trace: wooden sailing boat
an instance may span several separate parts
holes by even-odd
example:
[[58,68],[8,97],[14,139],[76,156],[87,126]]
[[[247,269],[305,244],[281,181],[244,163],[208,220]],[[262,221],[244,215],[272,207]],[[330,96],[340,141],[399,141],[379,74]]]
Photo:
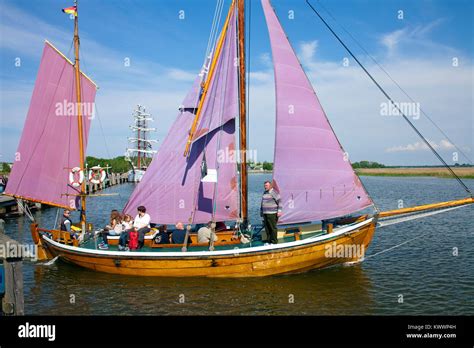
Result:
[[[367,214],[357,213],[375,206],[347,159],[307,78],[268,0],[262,0],[271,42],[275,74],[277,112],[274,178],[274,184],[281,194],[283,205],[279,244],[266,245],[254,240],[248,225],[246,147],[244,0],[233,0],[221,33],[193,87],[185,99],[174,124],[140,183],[132,194],[123,211],[134,214],[137,205],[145,205],[154,223],[173,224],[179,221],[195,224],[210,221],[235,221],[234,229],[223,233],[235,233],[241,238],[238,242],[182,247],[177,245],[155,248],[150,234],[147,238],[147,247],[139,251],[97,250],[92,240],[72,243],[64,232],[31,226],[32,235],[40,250],[40,258],[60,257],[64,260],[92,270],[127,275],[156,276],[171,276],[246,277],[296,273],[342,263],[362,261],[379,221],[387,224],[399,222],[395,219],[412,219],[472,204],[472,198],[391,211]],[[9,194],[15,195],[31,190],[32,183],[19,180],[37,170],[27,165],[14,165],[12,176],[14,185],[6,187]],[[235,163],[221,158],[223,151],[235,150],[237,118],[239,126],[239,150],[244,151],[238,170]],[[358,246],[362,254],[327,254],[330,249]],[[57,174],[55,185],[65,191],[67,178]],[[335,223],[323,228],[320,223],[307,223],[330,219]],[[40,200],[43,192],[37,196],[23,194],[30,199]],[[36,120],[29,116],[25,130]],[[81,193],[82,211],[85,212],[84,197]],[[34,93],[30,111],[36,107]],[[79,67],[76,59],[75,70],[79,78]],[[79,139],[83,138],[81,131],[85,127],[79,126]],[[81,161],[82,151],[73,160]],[[62,173],[59,166],[54,173]],[[79,87],[77,100],[81,100]],[[76,164],[61,164],[69,167]]]
[[148,138],[148,133],[156,131],[156,128],[149,127],[148,121],[154,121],[150,114],[146,112],[145,107],[138,104],[133,114],[134,122],[129,128],[134,132],[135,137],[129,137],[128,139],[130,146],[126,151],[126,159],[128,159],[132,167],[132,168],[128,173],[128,182],[140,182],[152,158],[156,151],[152,149],[152,145],[157,142],[157,140]]

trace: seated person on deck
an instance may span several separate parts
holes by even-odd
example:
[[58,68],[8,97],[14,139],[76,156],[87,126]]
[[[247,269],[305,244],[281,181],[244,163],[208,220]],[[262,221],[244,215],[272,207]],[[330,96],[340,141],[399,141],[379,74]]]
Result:
[[[138,213],[133,222],[133,226],[132,227],[137,229],[139,235],[138,238],[138,249],[142,248],[144,244],[144,240],[145,234],[150,231],[150,219],[151,221],[150,215],[146,213],[146,207],[142,206],[137,207]],[[128,229],[121,233],[119,241],[119,247],[118,245],[119,250],[125,250],[125,246],[128,242],[131,229]]]
[[162,225],[158,227],[158,232],[154,238],[154,243],[159,244],[169,244],[170,242],[169,234],[167,230],[167,226],[166,225]]
[[77,235],[72,227],[72,222],[70,218],[70,211],[66,209],[65,209],[63,213],[63,217],[61,218],[60,225],[60,230],[62,231],[69,232],[72,239],[77,239]]
[[[176,229],[174,230],[173,231],[171,236],[172,238],[172,243],[177,244],[183,244],[185,239],[186,234],[186,230],[183,223],[182,222],[178,222],[176,225]],[[188,245],[191,241],[190,235],[188,239]]]
[[[211,235],[212,233],[211,229],[212,221],[209,221],[207,225],[208,226],[201,227],[198,231],[198,243],[209,243],[211,239]],[[213,239],[215,243],[218,239],[217,235],[214,233],[213,236],[214,237]]]
[[102,236],[103,242],[99,244],[98,248],[104,250],[108,249],[108,240],[107,238],[109,235],[114,236],[118,235],[125,230],[123,225],[122,222],[122,217],[120,213],[116,210],[112,210],[111,212],[110,219],[110,223],[104,229],[102,233]]

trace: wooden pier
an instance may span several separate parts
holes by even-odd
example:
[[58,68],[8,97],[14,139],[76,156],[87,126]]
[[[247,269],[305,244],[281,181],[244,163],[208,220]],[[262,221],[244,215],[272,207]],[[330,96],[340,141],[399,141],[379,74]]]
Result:
[[[89,183],[86,184],[86,193],[91,194],[104,189],[110,187],[128,182],[128,177],[127,173],[109,173],[106,179],[103,183],[99,184],[95,184]],[[19,206],[16,199],[12,197],[1,194],[0,197],[0,218],[5,217],[12,217],[25,214],[20,204]],[[24,204],[28,204],[28,208],[33,211],[34,210],[41,209],[49,206],[38,203],[33,203],[24,201]]]
[[107,178],[103,183],[99,184],[97,184],[87,183],[86,188],[86,192],[87,194],[91,194],[109,187],[121,184],[128,182],[128,174],[126,173],[110,173]]
[[[14,198],[6,195],[0,194],[0,217],[11,217],[20,215],[24,215],[23,207],[16,202],[18,201]],[[42,208],[42,203],[33,203],[24,201],[24,204],[28,204],[28,207],[31,211]]]

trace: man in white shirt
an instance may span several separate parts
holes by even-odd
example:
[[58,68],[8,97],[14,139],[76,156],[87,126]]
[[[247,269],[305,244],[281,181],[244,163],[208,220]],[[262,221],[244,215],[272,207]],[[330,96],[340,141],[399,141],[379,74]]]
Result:
[[[140,206],[137,208],[138,212],[133,222],[133,227],[138,233],[138,249],[142,248],[144,244],[144,240],[145,234],[150,231],[150,222],[151,218],[149,214],[146,213],[146,209],[144,206]],[[120,237],[119,242],[119,250],[123,250],[125,248],[125,244],[128,242],[129,236],[131,229],[123,232]]]

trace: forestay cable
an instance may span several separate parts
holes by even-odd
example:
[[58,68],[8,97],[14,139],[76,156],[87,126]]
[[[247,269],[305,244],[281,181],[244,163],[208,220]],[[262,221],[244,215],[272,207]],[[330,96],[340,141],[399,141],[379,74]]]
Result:
[[[319,4],[334,21],[356,44],[381,70],[398,88],[410,101],[414,103],[414,100],[400,85],[389,73],[362,45],[343,25],[339,23],[331,12],[318,0]],[[450,138],[420,106],[420,112],[429,120],[431,124],[435,126],[440,132],[465,158],[472,165],[472,161]]]

